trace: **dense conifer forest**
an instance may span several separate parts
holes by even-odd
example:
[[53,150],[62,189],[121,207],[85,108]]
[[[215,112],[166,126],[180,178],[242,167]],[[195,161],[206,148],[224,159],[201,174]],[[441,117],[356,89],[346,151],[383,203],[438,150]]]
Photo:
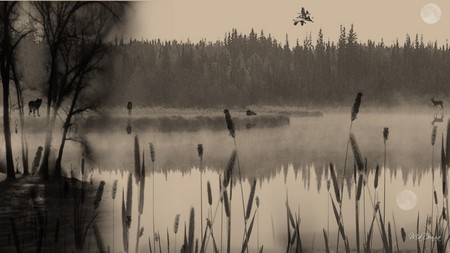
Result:
[[189,41],[185,42],[152,40],[126,40],[116,39],[110,42],[109,49],[113,52],[104,59],[113,65],[107,69],[107,78],[103,81],[107,89],[107,104],[120,106],[131,100],[139,106],[203,107],[266,105],[321,106],[336,106],[348,104],[358,91],[363,91],[366,104],[392,106],[408,103],[428,103],[432,96],[445,100],[449,93],[448,85],[450,81],[450,52],[448,44],[440,45],[436,42],[425,42],[421,35],[406,35],[401,44],[397,41],[386,45],[381,38],[379,42],[359,40],[356,32],[352,26],[349,28],[341,27],[339,38],[334,42],[325,39],[321,31],[315,36],[308,36],[294,45],[290,45],[287,35],[284,42],[279,41],[263,31],[243,34],[235,29],[225,35],[223,41],[210,42],[204,40],[194,43]]

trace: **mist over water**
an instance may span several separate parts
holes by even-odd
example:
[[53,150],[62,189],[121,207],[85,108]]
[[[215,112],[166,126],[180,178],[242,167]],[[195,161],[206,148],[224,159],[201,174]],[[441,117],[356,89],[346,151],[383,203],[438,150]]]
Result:
[[[239,160],[244,180],[244,199],[247,200],[250,189],[250,179],[257,178],[256,194],[262,202],[258,211],[259,243],[264,245],[265,252],[278,252],[285,249],[287,236],[285,200],[287,195],[292,211],[300,214],[300,228],[304,249],[324,250],[322,229],[330,229],[330,244],[335,245],[337,229],[327,191],[328,163],[334,163],[341,181],[350,119],[350,113],[326,113],[323,117],[291,118],[289,125],[276,128],[255,128],[238,130],[236,136]],[[152,236],[152,202],[153,166],[150,160],[149,142],[155,146],[156,158],[154,170],[155,190],[155,226],[161,235],[161,244],[166,245],[166,230],[169,229],[170,241],[174,243],[173,224],[175,214],[181,214],[180,229],[188,221],[190,207],[194,207],[196,218],[196,237],[200,237],[200,176],[197,144],[203,144],[203,198],[204,220],[208,212],[206,182],[211,181],[213,196],[213,213],[219,196],[219,175],[223,173],[234,146],[233,140],[226,129],[222,131],[212,130],[203,130],[191,132],[163,132],[149,131],[138,133],[141,151],[145,154],[147,168],[144,211],[141,220],[145,232],[139,243],[140,250],[148,250],[147,238]],[[364,212],[366,217],[366,230],[372,216],[374,192],[373,187],[374,170],[377,164],[383,167],[383,129],[388,126],[390,132],[387,144],[387,188],[386,213],[391,221],[394,214],[397,230],[404,226],[406,233],[415,231],[417,212],[423,222],[431,211],[430,204],[432,194],[431,173],[431,135],[433,115],[428,113],[408,114],[397,112],[360,113],[353,123],[352,131],[358,143],[363,157],[367,158],[369,173],[368,182],[370,193],[367,189],[364,194],[365,206],[360,208],[360,229],[363,230]],[[120,219],[121,189],[126,193],[128,173],[134,173],[134,133],[129,135],[124,130],[115,132],[101,131],[87,133],[86,138],[89,142],[92,160],[86,164],[96,185],[101,179],[106,181],[105,192],[98,221],[106,244],[112,245],[112,208],[116,209],[114,219],[115,223],[114,244],[116,249],[122,248]],[[353,156],[350,148],[345,183],[343,213],[346,232],[350,234],[350,244],[354,246],[354,209]],[[240,191],[236,176],[234,184],[232,204],[233,222],[232,240],[234,250],[240,248],[242,234],[234,231],[244,231]],[[69,143],[62,163],[68,176],[73,169],[75,176],[81,178],[79,169],[83,150],[78,143]],[[403,211],[396,204],[397,194],[405,189],[413,191],[417,197],[417,204],[412,210]],[[34,154],[42,139],[39,132],[29,136],[30,153]],[[134,249],[137,230],[137,218],[133,218],[130,230],[130,248]],[[435,177],[440,178],[437,171],[440,157],[440,137],[434,150]],[[120,181],[115,202],[110,197],[111,185],[115,178]],[[220,232],[220,207],[213,227],[217,237]],[[133,183],[133,204],[138,202],[138,186]],[[414,248],[416,242],[408,239],[400,248]],[[256,250],[256,229],[249,244],[251,249]],[[383,181],[381,176],[377,195],[382,198]],[[445,128],[443,123],[438,123],[438,138]],[[182,244],[182,232],[177,235],[178,249]],[[381,241],[374,240],[374,248],[382,248]],[[442,192],[440,180],[435,186],[437,192]],[[19,142],[19,135],[13,135],[13,141]],[[137,206],[133,211],[133,217],[137,217]],[[16,144],[15,154],[21,153]],[[227,230],[224,225],[224,239]]]

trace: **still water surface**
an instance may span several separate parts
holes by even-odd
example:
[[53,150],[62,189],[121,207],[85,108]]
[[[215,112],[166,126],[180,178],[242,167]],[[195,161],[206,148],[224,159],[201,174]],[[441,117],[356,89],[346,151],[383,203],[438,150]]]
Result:
[[[330,194],[334,200],[333,186],[327,192],[328,163],[336,164],[338,177],[342,179],[344,161],[350,122],[350,114],[331,113],[323,117],[305,118],[291,118],[290,125],[279,128],[255,128],[238,131],[236,141],[243,180],[242,184],[246,205],[250,189],[250,179],[257,179],[256,195],[261,200],[249,246],[253,253],[258,246],[264,245],[264,252],[280,252],[286,250],[287,238],[286,197],[294,214],[299,214],[301,239],[305,249],[316,252],[324,251],[323,229],[329,231],[330,247],[335,249],[337,234],[337,225],[331,209]],[[196,132],[180,132],[164,133],[152,132],[138,133],[141,150],[145,153],[146,174],[144,211],[140,221],[144,231],[138,245],[142,252],[148,252],[148,239],[153,233],[153,200],[154,202],[155,232],[159,232],[163,252],[167,251],[167,230],[170,238],[170,251],[174,253],[175,235],[173,230],[175,215],[180,214],[180,226],[176,239],[177,252],[183,243],[184,223],[188,224],[191,206],[195,211],[195,236],[200,239],[201,204],[200,189],[203,189],[203,221],[208,217],[209,209],[206,186],[209,180],[212,187],[212,212],[214,216],[219,197],[219,177],[223,172],[234,146],[233,140],[226,131],[203,130]],[[431,212],[432,180],[431,173],[432,153],[431,134],[433,114],[407,114],[387,112],[383,113],[361,113],[351,127],[363,156],[367,158],[369,173],[367,186],[361,199],[360,216],[360,231],[367,230],[373,213],[372,200],[375,194],[373,183],[376,164],[383,166],[383,128],[389,126],[390,133],[386,148],[387,153],[386,188],[386,219],[392,224],[394,216],[401,249],[415,249],[416,241],[408,239],[403,243],[400,238],[400,228],[404,228],[407,234],[416,231],[417,216],[420,212],[421,232],[424,232],[424,221]],[[105,243],[117,252],[123,252],[121,211],[123,190],[126,197],[128,172],[134,172],[134,135],[126,135],[124,122],[124,132],[90,132],[87,137],[92,146],[91,154],[95,159],[88,164],[93,168],[94,184],[103,179],[106,184],[98,220]],[[352,152],[350,148],[346,174],[345,187],[342,211],[345,229],[349,237],[351,247],[355,249],[355,212]],[[232,252],[240,251],[244,229],[244,223],[240,187],[237,178],[233,189],[232,210]],[[139,187],[133,178],[133,213],[129,236],[131,253],[136,247]],[[417,202],[411,210],[403,211],[396,203],[397,194],[406,189],[411,190],[417,196]],[[438,138],[434,153],[436,190],[441,197],[441,179],[437,165],[440,158],[440,137],[445,127],[442,123],[438,128]],[[67,150],[64,163],[70,164],[75,171],[79,168],[80,150],[76,144],[71,144]],[[219,206],[213,228],[215,238],[220,247],[222,210]],[[204,146],[202,180],[201,184],[197,146],[200,142]],[[381,248],[380,233],[375,224],[373,248]],[[116,178],[119,182],[116,199],[111,199],[111,185]],[[153,166],[150,159],[149,142],[154,144],[156,151],[156,160]],[[381,176],[378,191],[378,198],[383,203],[384,180]],[[222,250],[226,248],[226,229],[224,213]],[[212,250],[212,241],[207,246]],[[234,172],[237,177],[237,167]]]

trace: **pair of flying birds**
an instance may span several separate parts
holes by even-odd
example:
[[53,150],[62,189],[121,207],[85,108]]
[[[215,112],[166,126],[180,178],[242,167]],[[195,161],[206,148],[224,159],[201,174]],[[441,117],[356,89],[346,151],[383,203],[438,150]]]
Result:
[[308,10],[305,10],[304,6],[303,8],[302,6],[301,11],[295,19],[293,19],[294,23],[294,25],[297,25],[299,22],[301,25],[302,26],[308,22],[313,22],[312,18]]

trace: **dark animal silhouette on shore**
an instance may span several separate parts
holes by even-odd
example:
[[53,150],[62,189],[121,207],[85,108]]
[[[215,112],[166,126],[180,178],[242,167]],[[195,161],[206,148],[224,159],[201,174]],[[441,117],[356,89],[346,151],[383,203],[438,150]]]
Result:
[[438,118],[436,113],[434,116],[434,118],[432,122],[431,123],[434,127],[435,123],[442,123],[443,121],[444,115],[445,114],[441,113],[441,117],[439,118]]
[[251,110],[247,110],[246,113],[247,116],[252,116],[257,115],[256,112],[255,112]]
[[127,108],[129,117],[132,113],[132,101],[128,101]]
[[29,101],[28,105],[29,107],[29,114],[30,116],[32,112],[33,113],[33,117],[35,117],[36,110],[37,112],[38,117],[40,117],[39,110],[40,107],[42,103],[42,99],[37,99],[34,101]]
[[438,104],[442,110],[443,108],[443,101],[439,100],[434,100],[434,97],[432,97],[431,100],[433,104],[433,108],[437,108]]

